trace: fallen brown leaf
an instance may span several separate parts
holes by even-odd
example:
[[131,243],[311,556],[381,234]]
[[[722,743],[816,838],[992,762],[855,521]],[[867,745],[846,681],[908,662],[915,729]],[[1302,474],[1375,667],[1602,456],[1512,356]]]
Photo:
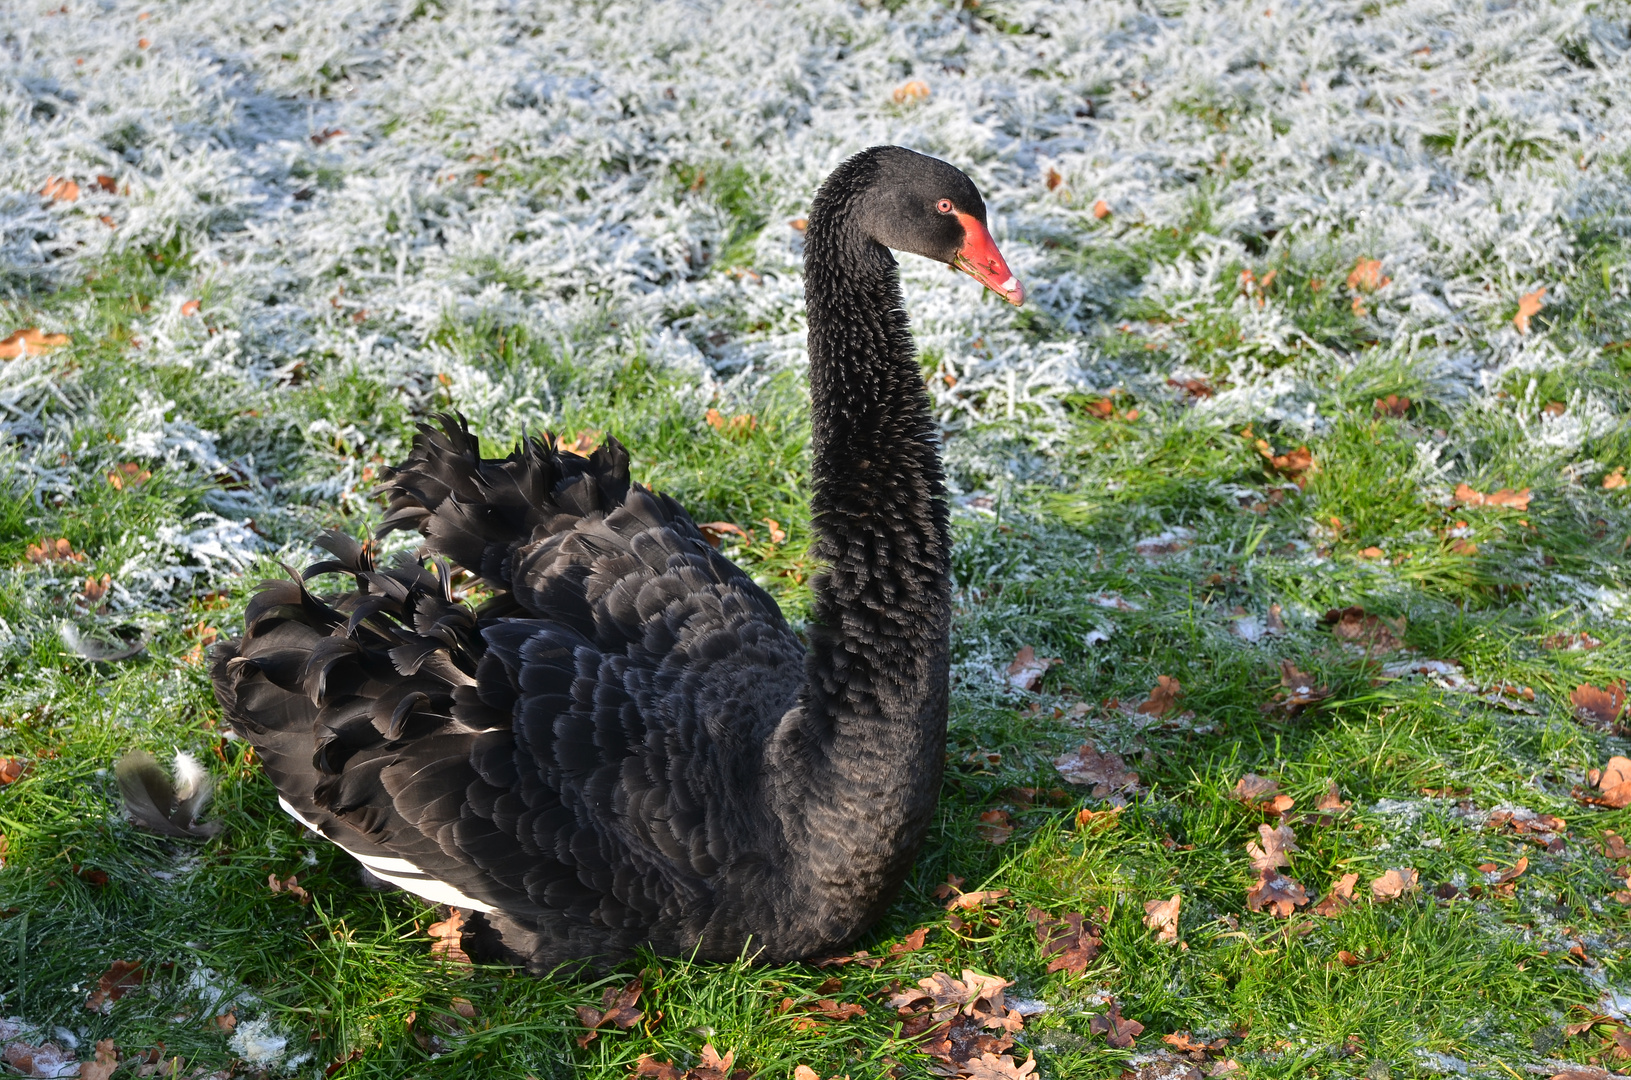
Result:
[[1300,850],[1296,845],[1294,832],[1289,825],[1283,824],[1273,828],[1264,823],[1258,827],[1260,842],[1249,842],[1246,846],[1254,871],[1261,873],[1272,871],[1290,865],[1289,855]]
[[701,523],[697,526],[704,538],[712,547],[719,548],[725,536],[734,536],[748,542],[751,538],[748,533],[738,526],[732,523],[723,521]]
[[992,844],[1004,844],[1011,836],[1014,828],[1006,811],[995,809],[980,814],[980,824],[976,829],[981,838]]
[[142,469],[137,462],[125,462],[106,474],[107,483],[117,490],[122,490],[126,487],[137,487],[144,483],[151,478],[150,470]]
[[[1623,809],[1631,805],[1631,759],[1618,755],[1611,757],[1604,769],[1590,771],[1587,776],[1588,782],[1595,791],[1582,792],[1577,789],[1574,796],[1580,801],[1613,809]],[[1623,848],[1624,841],[1614,837]]]
[[26,771],[27,765],[22,759],[7,757],[0,759],[0,786],[11,784],[20,779]]
[[1016,1066],[1011,1055],[997,1055],[986,1051],[978,1060],[969,1059],[963,1066],[962,1076],[970,1080],[1026,1080],[1036,1068],[1037,1064],[1034,1055],[1022,1065]]
[[1103,198],[1095,201],[1091,209],[1093,216],[1097,219],[1102,220],[1110,215],[1111,209],[1108,203]]
[[1145,926],[1156,932],[1156,942],[1161,943],[1172,943],[1178,940],[1179,918],[1182,899],[1181,894],[1176,893],[1168,900],[1149,900],[1143,905],[1146,913],[1143,920]]
[[1264,871],[1254,886],[1247,891],[1247,909],[1256,913],[1267,909],[1278,918],[1289,918],[1296,908],[1308,904],[1309,898],[1301,885],[1293,879],[1270,871]]
[[428,936],[435,939],[431,947],[431,957],[466,966],[471,963],[470,958],[462,948],[462,929],[465,918],[464,914],[457,909],[451,909],[448,916],[445,920],[431,924],[427,930]]
[[1190,1031],[1186,1029],[1162,1036],[1162,1041],[1178,1052],[1186,1055],[1192,1060],[1199,1062],[1206,1062],[1209,1053],[1225,1050],[1230,1044],[1227,1038],[1218,1038],[1211,1040],[1195,1040]]
[[910,80],[894,90],[892,96],[894,101],[898,104],[916,103],[925,100],[931,95],[931,91],[927,84],[920,80]]
[[889,952],[890,956],[901,955],[920,950],[925,947],[926,938],[932,927],[921,927],[905,935],[903,942],[889,946]]
[[1264,711],[1281,710],[1291,717],[1297,715],[1304,709],[1317,704],[1330,696],[1331,692],[1327,686],[1317,684],[1312,676],[1300,670],[1288,659],[1282,659],[1280,663],[1282,688],[1268,705],[1264,707]]
[[86,1010],[94,1012],[107,1012],[111,1005],[142,984],[145,978],[145,971],[139,963],[117,959],[98,979],[97,985],[87,998],[84,1004]]
[[296,875],[291,875],[286,879],[279,879],[276,874],[270,874],[268,880],[268,887],[273,894],[287,893],[297,899],[303,906],[310,903],[311,898],[307,890],[300,886]]
[[1403,418],[1407,413],[1411,404],[1411,398],[1390,394],[1385,398],[1379,398],[1374,400],[1374,410],[1377,415],[1395,418]]
[[1113,806],[1107,809],[1097,811],[1085,808],[1077,812],[1075,820],[1077,829],[1085,831],[1102,831],[1116,826],[1119,822],[1119,815],[1125,807]]
[[68,178],[49,176],[40,191],[41,195],[54,202],[71,202],[79,200],[80,188],[76,182]]
[[1292,797],[1279,793],[1277,780],[1249,773],[1240,778],[1231,793],[1234,798],[1252,809],[1268,813],[1284,814],[1296,803]]
[[1313,912],[1323,917],[1336,917],[1353,904],[1353,892],[1358,880],[1358,873],[1349,873],[1342,876],[1331,888],[1327,895],[1314,906]]
[[1151,689],[1147,699],[1136,707],[1136,713],[1164,718],[1177,707],[1177,700],[1184,694],[1181,685],[1175,678],[1165,675],[1158,675],[1156,686]]
[[1527,871],[1528,865],[1527,856],[1520,856],[1516,863],[1506,870],[1501,872],[1496,882],[1498,885],[1510,883]]
[[1547,289],[1543,287],[1533,292],[1522,295],[1519,300],[1517,311],[1512,321],[1520,334],[1528,334],[1530,318],[1539,313],[1542,308],[1544,299]]
[[599,1035],[599,1028],[616,1026],[619,1030],[628,1030],[643,1019],[643,1013],[635,1007],[643,990],[643,984],[637,979],[620,990],[610,985],[602,992],[601,1009],[581,1005],[575,1009],[578,1020],[588,1031],[576,1039],[579,1047],[584,1048]]
[[1056,658],[1037,658],[1033,645],[1025,645],[1018,651],[1006,670],[1008,683],[1019,690],[1035,691],[1047,669],[1061,662]]
[[555,437],[554,446],[557,452],[573,454],[586,457],[593,453],[602,440],[605,432],[597,429],[586,429],[578,431],[571,439],[562,434]]
[[1398,898],[1416,889],[1418,881],[1417,871],[1413,868],[1390,869],[1371,882],[1371,890],[1374,898],[1378,901],[1385,901]]
[[1584,683],[1571,692],[1570,699],[1575,708],[1576,718],[1592,726],[1611,729],[1619,727],[1622,720],[1626,719],[1627,703],[1626,681],[1622,680],[1603,687]]
[[1360,257],[1348,276],[1346,282],[1349,289],[1364,292],[1373,292],[1390,283],[1391,279],[1381,274],[1382,264],[1380,260],[1364,257]]
[[1089,1031],[1094,1034],[1104,1034],[1110,1046],[1117,1048],[1129,1048],[1135,1045],[1136,1038],[1144,1029],[1144,1025],[1139,1022],[1121,1017],[1119,1004],[1113,996],[1107,1003],[1107,1013],[1094,1016],[1089,1023]]
[[1343,813],[1351,807],[1351,802],[1342,800],[1340,790],[1335,780],[1330,778],[1325,792],[1316,806],[1316,811],[1335,813]]
[[86,557],[82,552],[76,552],[66,538],[44,538],[39,545],[25,545],[25,557],[29,562],[40,564],[51,562],[84,562]]
[[757,417],[752,414],[737,414],[727,418],[715,408],[706,410],[705,419],[708,425],[727,435],[744,435],[758,429]]
[[1522,511],[1527,511],[1531,500],[1531,492],[1528,487],[1516,492],[1508,488],[1502,488],[1493,493],[1487,494],[1479,492],[1463,482],[1458,485],[1453,496],[1458,504],[1470,507],[1499,507]]
[[81,1064],[78,1073],[79,1080],[108,1080],[118,1066],[118,1056],[113,1039],[102,1039],[95,1044],[94,1060]]
[[1621,466],[1602,476],[1601,487],[1604,491],[1617,490],[1626,487],[1628,482],[1625,473],[1625,467]]
[[1090,787],[1093,797],[1103,798],[1117,792],[1135,790],[1139,783],[1138,775],[1128,770],[1122,758],[1114,753],[1101,753],[1090,743],[1083,743],[1074,754],[1066,754],[1055,761],[1056,770],[1069,783]]
[[966,892],[960,893],[949,901],[946,905],[946,910],[950,911],[955,910],[976,911],[997,900],[1008,895],[1008,890],[1003,889]]
[[1402,635],[1405,631],[1405,620],[1402,616],[1390,621],[1368,613],[1360,606],[1351,606],[1346,608],[1328,610],[1322,617],[1322,623],[1330,627],[1332,635],[1340,640],[1364,646],[1368,655],[1395,651],[1403,645]]
[[23,355],[40,355],[69,343],[71,339],[68,334],[45,334],[36,327],[30,327],[13,332],[10,336],[0,340],[0,359],[11,360]]
[[1066,913],[1057,919],[1032,906],[1027,912],[1028,919],[1035,925],[1036,936],[1044,955],[1050,958],[1046,970],[1049,974],[1061,970],[1073,975],[1080,975],[1099,954],[1102,946],[1102,931],[1080,913]]

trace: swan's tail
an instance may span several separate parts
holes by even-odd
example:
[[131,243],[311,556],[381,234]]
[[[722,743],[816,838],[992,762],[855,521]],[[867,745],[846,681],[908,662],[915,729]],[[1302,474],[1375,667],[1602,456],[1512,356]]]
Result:
[[389,507],[380,534],[399,529],[417,529],[425,539],[426,553],[443,556],[500,589],[511,587],[515,552],[531,541],[572,527],[578,519],[621,506],[630,488],[628,453],[611,437],[588,457],[557,450],[548,436],[527,439],[505,458],[483,459],[478,442],[462,416],[442,414],[440,429],[423,423],[407,460],[386,472]]

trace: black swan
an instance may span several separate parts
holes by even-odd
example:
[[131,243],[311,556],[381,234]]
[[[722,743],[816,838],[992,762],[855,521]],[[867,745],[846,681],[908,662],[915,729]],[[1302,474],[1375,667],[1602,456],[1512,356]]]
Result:
[[[771,961],[811,957],[846,946],[881,915],[900,886],[928,828],[941,780],[947,715],[949,627],[948,526],[936,432],[890,249],[912,252],[962,269],[1017,306],[1024,296],[986,229],[983,197],[955,166],[888,145],[850,157],[820,187],[809,213],[805,243],[815,555],[821,561],[806,649],[764,589],[712,548],[676,501],[630,482],[627,451],[613,439],[585,458],[530,438],[505,458],[485,459],[461,417],[423,426],[405,463],[386,473],[389,508],[381,531],[417,528],[433,561],[377,569],[366,547],[337,532],[319,541],[334,556],[303,575],[351,574],[355,591],[322,600],[297,580],[265,582],[247,608],[244,637],[217,648],[213,688],[233,729],[254,747],[289,814],[345,849],[377,876],[429,900],[469,911],[462,944],[470,955],[546,971],[568,960],[616,961],[637,948],[731,960],[746,948]],[[449,563],[479,577],[490,598],[473,610],[453,598]]]

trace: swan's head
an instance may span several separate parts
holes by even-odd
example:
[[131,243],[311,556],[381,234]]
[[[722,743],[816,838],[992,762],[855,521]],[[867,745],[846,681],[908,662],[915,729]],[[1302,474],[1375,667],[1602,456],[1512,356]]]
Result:
[[860,225],[880,244],[944,263],[968,274],[1017,307],[1023,303],[1026,291],[1009,269],[987,228],[985,202],[973,182],[952,164],[899,147],[876,147],[856,157],[871,159],[864,189],[857,193],[857,217]]

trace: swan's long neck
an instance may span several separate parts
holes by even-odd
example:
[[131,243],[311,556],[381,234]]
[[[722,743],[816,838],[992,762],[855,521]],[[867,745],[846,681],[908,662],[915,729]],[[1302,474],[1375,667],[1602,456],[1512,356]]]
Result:
[[850,226],[846,205],[823,192],[811,213],[805,244],[813,451],[813,524],[816,554],[828,569],[815,580],[805,696],[774,739],[766,765],[777,816],[781,817],[804,912],[825,912],[840,940],[845,919],[863,927],[881,913],[899,887],[929,825],[941,781],[946,727],[950,612],[948,574],[949,537],[937,432],[903,308],[896,267],[889,251]]

